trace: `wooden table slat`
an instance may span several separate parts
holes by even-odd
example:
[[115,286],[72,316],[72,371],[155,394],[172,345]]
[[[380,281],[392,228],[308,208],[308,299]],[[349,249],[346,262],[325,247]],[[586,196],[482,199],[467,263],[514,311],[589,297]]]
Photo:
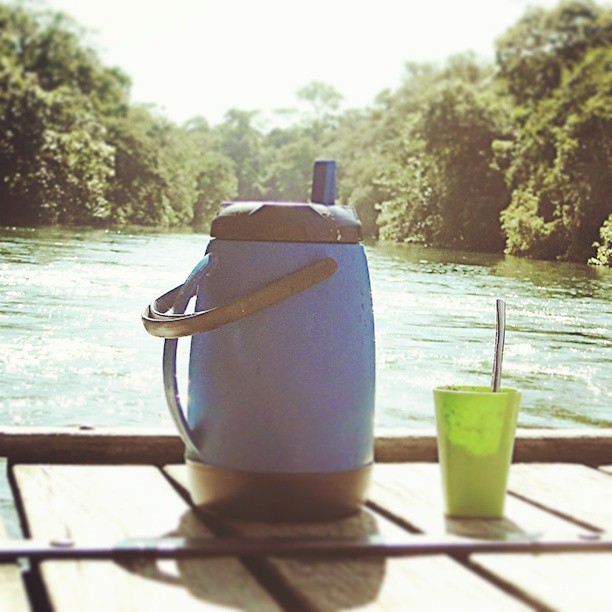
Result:
[[426,533],[441,533],[450,532],[459,535],[478,537],[497,537],[515,533],[531,533],[546,530],[567,530],[568,523],[523,501],[511,496],[507,496],[505,518],[497,521],[472,519],[468,520],[447,519],[444,515],[439,465],[427,463],[414,463],[412,464],[393,464],[377,465],[370,498],[374,503]]
[[612,530],[612,482],[608,475],[599,470],[581,465],[552,463],[548,464],[514,465],[510,473],[509,486],[510,490],[537,503],[561,513],[576,520],[604,530]]
[[[364,609],[406,610],[412,608],[420,610],[439,610],[449,606],[454,610],[494,609],[499,610],[525,610],[523,604],[450,558],[442,556],[393,559],[343,559],[339,560],[295,558],[268,559],[279,579],[292,588],[307,608],[315,610]],[[328,523],[293,524],[283,523],[261,523],[242,521],[222,521],[225,525],[238,534],[252,537],[263,536],[292,537],[303,536],[362,536],[377,533],[392,539],[394,535],[405,535],[405,531],[383,517],[367,510],[354,517]],[[186,490],[186,472],[184,466],[166,466],[166,473]]]
[[[16,564],[0,564],[0,610],[9,610],[17,612],[26,611],[30,609],[27,593],[22,578],[21,572],[19,568]],[[7,505],[13,504],[12,492],[8,482],[7,465],[6,459],[0,457],[0,503]],[[0,519],[0,540],[4,540],[8,537],[6,528],[1,517]]]
[[477,565],[498,576],[500,580],[508,583],[554,610],[572,612],[587,610],[591,612],[610,612],[612,597],[612,587],[609,582],[612,571],[612,554],[564,553],[562,554],[540,555],[511,554],[507,555],[474,555],[471,559]]
[[[443,515],[442,494],[439,467],[434,464],[377,465],[371,498],[377,504],[427,533],[444,531],[471,536],[498,537],[514,533],[563,532],[575,533],[582,530],[575,524],[512,496],[507,497],[506,515],[503,520],[445,519]],[[557,610],[608,610],[612,594],[612,583],[604,575],[612,576],[612,554],[604,553],[595,555],[562,553],[546,555],[515,554],[501,555],[473,555],[469,560],[532,601]],[[526,492],[523,482],[534,483],[528,479],[531,473],[538,473],[539,465],[513,465],[511,471],[511,488]],[[588,487],[580,488],[579,482],[572,480],[570,490],[582,506],[590,504]],[[558,489],[564,489],[562,482],[557,482]],[[575,472],[574,466],[569,465],[569,472]],[[557,473],[562,479],[562,472]]]
[[[21,575],[19,567],[15,564],[0,564],[0,610],[5,610],[13,612],[25,612],[30,610],[28,598]],[[0,539],[4,540],[7,536],[4,526],[0,520]]]
[[[52,466],[18,465],[13,468],[31,536],[48,540],[67,538],[118,541],[128,537],[158,537],[164,535],[213,537],[170,485],[157,468],[142,466]],[[41,564],[41,572],[54,609],[58,612],[65,610],[196,610],[225,607],[249,610],[278,610],[279,606],[238,560],[225,558],[212,560],[166,561],[157,563],[141,561],[121,566],[111,561],[47,562]]]

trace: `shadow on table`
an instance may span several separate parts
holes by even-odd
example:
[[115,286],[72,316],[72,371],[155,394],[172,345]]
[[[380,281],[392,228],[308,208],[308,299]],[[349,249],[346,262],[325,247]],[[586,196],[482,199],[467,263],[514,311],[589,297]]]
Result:
[[[385,558],[355,558],[336,559],[309,557],[257,558],[241,560],[235,558],[195,559],[171,561],[142,560],[119,564],[126,570],[145,578],[186,588],[194,597],[221,605],[239,607],[243,609],[262,609],[262,603],[257,601],[258,585],[250,586],[244,574],[245,568],[257,576],[257,580],[265,585],[287,606],[293,608],[324,607],[329,610],[361,607],[376,600],[385,576],[386,562]],[[218,521],[233,531],[247,537],[354,537],[374,535],[379,532],[376,519],[366,511],[344,520],[323,523],[259,523],[239,521],[226,522]],[[202,529],[202,519],[191,509],[182,516],[178,528],[165,536],[193,537],[206,536]],[[252,599],[249,603],[249,590],[253,591]]]
[[528,533],[516,523],[508,518],[494,519],[472,518],[459,518],[445,517],[445,528],[447,533],[459,536],[480,539],[505,540],[517,535],[524,535]]

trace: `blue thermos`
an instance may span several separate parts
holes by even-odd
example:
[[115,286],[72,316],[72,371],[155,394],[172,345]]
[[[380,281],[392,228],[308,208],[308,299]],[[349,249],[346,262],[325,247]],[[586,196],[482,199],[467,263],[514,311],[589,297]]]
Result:
[[[151,303],[141,317],[148,332],[165,339],[163,373],[166,396],[171,413],[186,446],[185,454],[191,495],[196,504],[228,516],[261,520],[325,520],[351,515],[363,505],[373,462],[373,434],[375,367],[374,327],[370,284],[360,222],[353,208],[334,204],[335,162],[316,162],[310,203],[237,202],[223,204],[211,225],[211,237],[205,256],[183,284]],[[177,337],[191,336],[187,412],[180,405],[176,380]],[[195,312],[185,315],[186,305],[196,295]]]

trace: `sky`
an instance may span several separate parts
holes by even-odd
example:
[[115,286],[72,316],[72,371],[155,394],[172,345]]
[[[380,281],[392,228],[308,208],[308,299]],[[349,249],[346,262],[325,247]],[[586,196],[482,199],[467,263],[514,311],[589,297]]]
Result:
[[168,0],[43,0],[42,5],[68,14],[88,31],[88,43],[97,49],[104,64],[121,67],[132,79],[131,102],[153,104],[172,120],[181,123],[195,116],[202,116],[212,124],[219,123],[228,109],[260,110],[264,121],[274,121],[276,109],[299,108],[295,92],[312,81],[321,81],[331,85],[344,96],[343,108],[361,108],[371,105],[380,91],[400,85],[406,62],[441,62],[453,54],[469,50],[484,58],[493,58],[494,40],[520,18],[528,5],[550,7],[557,5],[557,0]]

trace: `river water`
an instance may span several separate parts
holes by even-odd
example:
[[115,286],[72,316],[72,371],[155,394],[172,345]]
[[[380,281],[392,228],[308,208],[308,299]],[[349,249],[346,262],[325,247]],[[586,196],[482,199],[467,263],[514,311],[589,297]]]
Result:
[[[489,384],[494,335],[495,297],[506,299],[508,323],[503,383],[524,391],[519,424],[526,427],[612,427],[612,272],[580,265],[438,250],[419,246],[379,243],[366,246],[371,273],[376,327],[377,357],[376,423],[380,427],[430,427],[434,424],[431,388],[441,384]],[[140,322],[140,313],[148,301],[180,283],[204,253],[208,237],[194,233],[49,229],[0,229],[0,422],[5,424],[103,426],[171,424],[163,397],[161,378],[161,341],[147,335]],[[182,364],[186,362],[187,342],[183,341]]]

